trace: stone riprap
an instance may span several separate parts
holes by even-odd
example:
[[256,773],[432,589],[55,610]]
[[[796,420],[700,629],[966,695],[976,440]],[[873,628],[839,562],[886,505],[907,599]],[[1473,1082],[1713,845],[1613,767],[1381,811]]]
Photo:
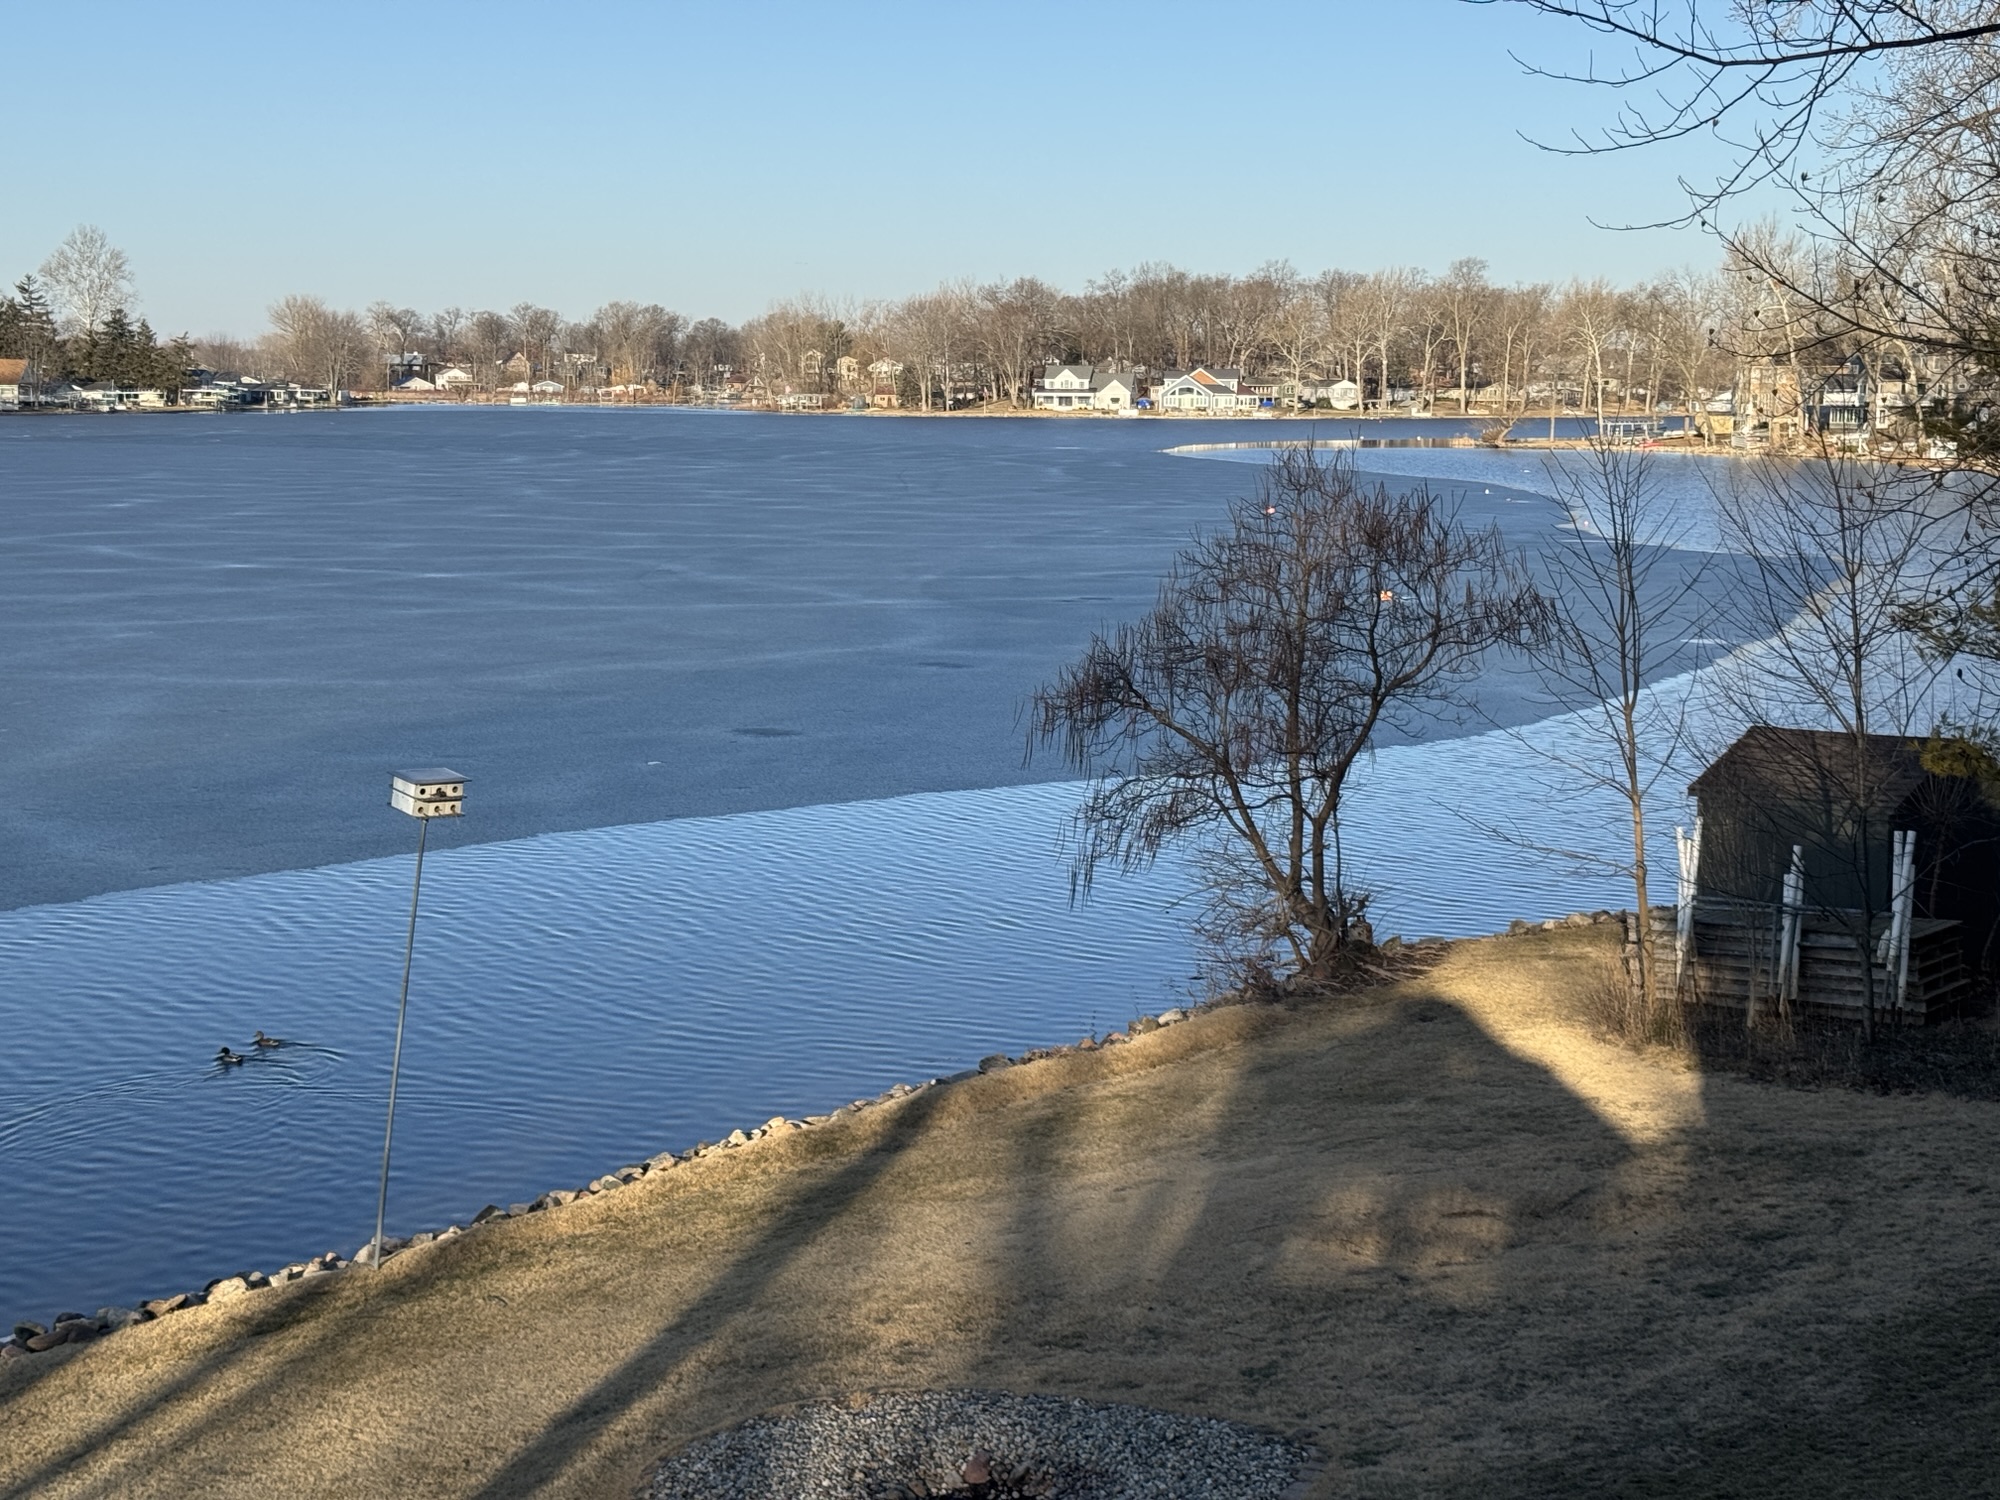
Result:
[[[597,1177],[579,1189],[557,1189],[506,1207],[488,1203],[468,1223],[406,1237],[384,1236],[381,1259],[385,1262],[399,1254],[449,1240],[493,1221],[556,1209],[588,1197],[612,1191],[651,1174],[720,1152],[740,1148],[771,1137],[819,1126],[866,1109],[905,1098],[924,1089],[957,1083],[984,1073],[1075,1052],[1126,1043],[1127,1033],[1113,1032],[1101,1038],[1087,1036],[1074,1045],[1032,1049],[1013,1060],[999,1053],[960,1073],[914,1085],[899,1082],[872,1099],[858,1099],[834,1112],[798,1120],[775,1116],[755,1128],[732,1130],[727,1137],[679,1152],[668,1151]],[[331,1250],[310,1260],[293,1263],[270,1275],[260,1270],[239,1271],[210,1281],[202,1290],[146,1300],[135,1307],[101,1307],[92,1315],[64,1311],[48,1325],[27,1319],[16,1323],[0,1340],[0,1360],[18,1358],[94,1338],[195,1306],[225,1301],[269,1287],[374,1263],[372,1241],[347,1258]],[[1136,1018],[1130,1029],[1135,1036],[1187,1019],[1199,1006]]]
[[979,1390],[946,1390],[813,1403],[758,1417],[695,1443],[655,1466],[642,1493],[646,1500],[914,1500],[924,1496],[992,1500],[1276,1500],[1294,1487],[1315,1456],[1308,1444],[1248,1426],[1139,1406]]

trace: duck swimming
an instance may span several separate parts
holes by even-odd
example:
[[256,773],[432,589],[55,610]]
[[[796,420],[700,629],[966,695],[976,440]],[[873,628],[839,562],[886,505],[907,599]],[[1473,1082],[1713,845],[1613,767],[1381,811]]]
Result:
[[261,1030],[256,1030],[252,1044],[259,1049],[272,1049],[281,1047],[287,1044],[281,1039],[266,1036]]
[[247,1059],[246,1055],[233,1052],[226,1044],[216,1054],[216,1062],[224,1067],[242,1065]]

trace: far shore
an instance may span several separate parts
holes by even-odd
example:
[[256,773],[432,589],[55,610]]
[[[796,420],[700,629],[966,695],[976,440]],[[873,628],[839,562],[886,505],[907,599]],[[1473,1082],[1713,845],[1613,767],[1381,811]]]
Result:
[[1615,960],[1615,932],[1599,925],[1459,942],[1378,989],[1305,1003],[1221,1007],[1119,1044],[1006,1065],[649,1173],[628,1185],[403,1252],[386,1263],[248,1293],[0,1366],[0,1493],[45,1496],[630,1496],[656,1459],[699,1436],[787,1402],[889,1389],[981,1387],[1129,1402],[1245,1421],[1309,1438],[1326,1460],[1312,1497],[1890,1494],[1917,1500],[1986,1492],[2000,1395],[1990,1378],[2000,1220],[2000,1103],[1755,1083],[1672,1050],[1637,1051],[1594,1034],[1590,1008]]
[[[663,401],[600,401],[545,399],[523,403],[521,409],[568,408],[596,410],[652,409],[727,412],[807,418],[944,419],[1046,419],[1062,421],[1137,421],[1167,426],[1189,423],[1281,422],[1289,424],[1407,422],[1493,426],[1503,419],[1493,413],[1422,413],[1330,410],[1278,411],[1223,415],[1148,412],[1139,414],[1031,409],[995,404],[944,411],[895,408],[788,410],[766,407],[708,405]],[[1675,452],[1733,459],[1802,456],[1787,450],[1713,442],[1688,429],[1674,429],[1632,442],[1632,446],[1655,452]],[[1574,451],[1594,447],[1594,439],[1584,436],[1509,435],[1496,441],[1484,436],[1461,433],[1422,441],[1430,445],[1498,451]],[[517,409],[512,402],[490,400],[435,399],[371,394],[346,406],[284,412],[288,415],[311,415],[330,410],[433,409]],[[0,416],[71,416],[191,414],[249,416],[277,413],[219,413],[209,408],[162,406],[110,413],[44,410],[0,412]],[[1905,453],[1869,453],[1855,455],[1869,461],[1927,468],[1936,466],[1940,459]],[[1513,428],[1548,422],[1546,413],[1510,418]],[[1556,419],[1565,422],[1598,420],[1590,413],[1563,412]],[[1606,421],[1642,421],[1642,417],[1607,414]],[[1684,420],[1686,414],[1667,414],[1658,421]]]

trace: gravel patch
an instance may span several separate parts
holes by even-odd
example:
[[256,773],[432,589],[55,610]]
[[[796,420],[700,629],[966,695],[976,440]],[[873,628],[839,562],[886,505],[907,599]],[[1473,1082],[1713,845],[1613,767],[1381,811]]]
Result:
[[880,1500],[927,1496],[1046,1497],[1050,1500],[1278,1500],[1312,1456],[1306,1445],[1245,1425],[1136,1406],[989,1391],[936,1391],[818,1402],[756,1417],[688,1447],[657,1465],[642,1493],[643,1500]]

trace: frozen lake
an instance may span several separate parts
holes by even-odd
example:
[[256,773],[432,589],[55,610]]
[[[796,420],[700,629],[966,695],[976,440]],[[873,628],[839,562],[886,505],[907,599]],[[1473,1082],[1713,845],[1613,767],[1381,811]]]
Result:
[[[1251,477],[1228,465],[1161,454],[1168,444],[1297,436],[1296,425],[786,419],[651,412],[471,410],[281,418],[20,420],[0,423],[0,680],[8,710],[0,731],[0,1026],[0,1188],[31,1211],[0,1214],[0,1316],[94,1308],[362,1242],[368,1233],[413,827],[383,805],[391,765],[444,762],[472,775],[468,815],[432,847],[413,996],[391,1232],[434,1226],[781,1112],[800,1114],[1026,1046],[1106,1029],[1180,998],[1191,967],[1175,870],[1110,883],[1072,910],[1056,837],[1077,792],[1054,760],[1023,765],[1018,703],[1099,626],[1143,610],[1172,551]],[[1560,790],[1518,739],[1479,723],[1431,726],[1375,758],[1358,788],[1350,847],[1386,932],[1455,934],[1625,897],[1605,881],[1530,861],[1474,827],[1496,809],[1534,808],[1545,834],[1590,847],[1608,820]],[[1364,468],[1425,476],[1526,548],[1545,546],[1555,522],[1535,459],[1472,450],[1364,452]],[[1482,682],[1485,719],[1563,736],[1519,673]],[[306,1042],[223,1075],[205,1060],[259,1028]]]

